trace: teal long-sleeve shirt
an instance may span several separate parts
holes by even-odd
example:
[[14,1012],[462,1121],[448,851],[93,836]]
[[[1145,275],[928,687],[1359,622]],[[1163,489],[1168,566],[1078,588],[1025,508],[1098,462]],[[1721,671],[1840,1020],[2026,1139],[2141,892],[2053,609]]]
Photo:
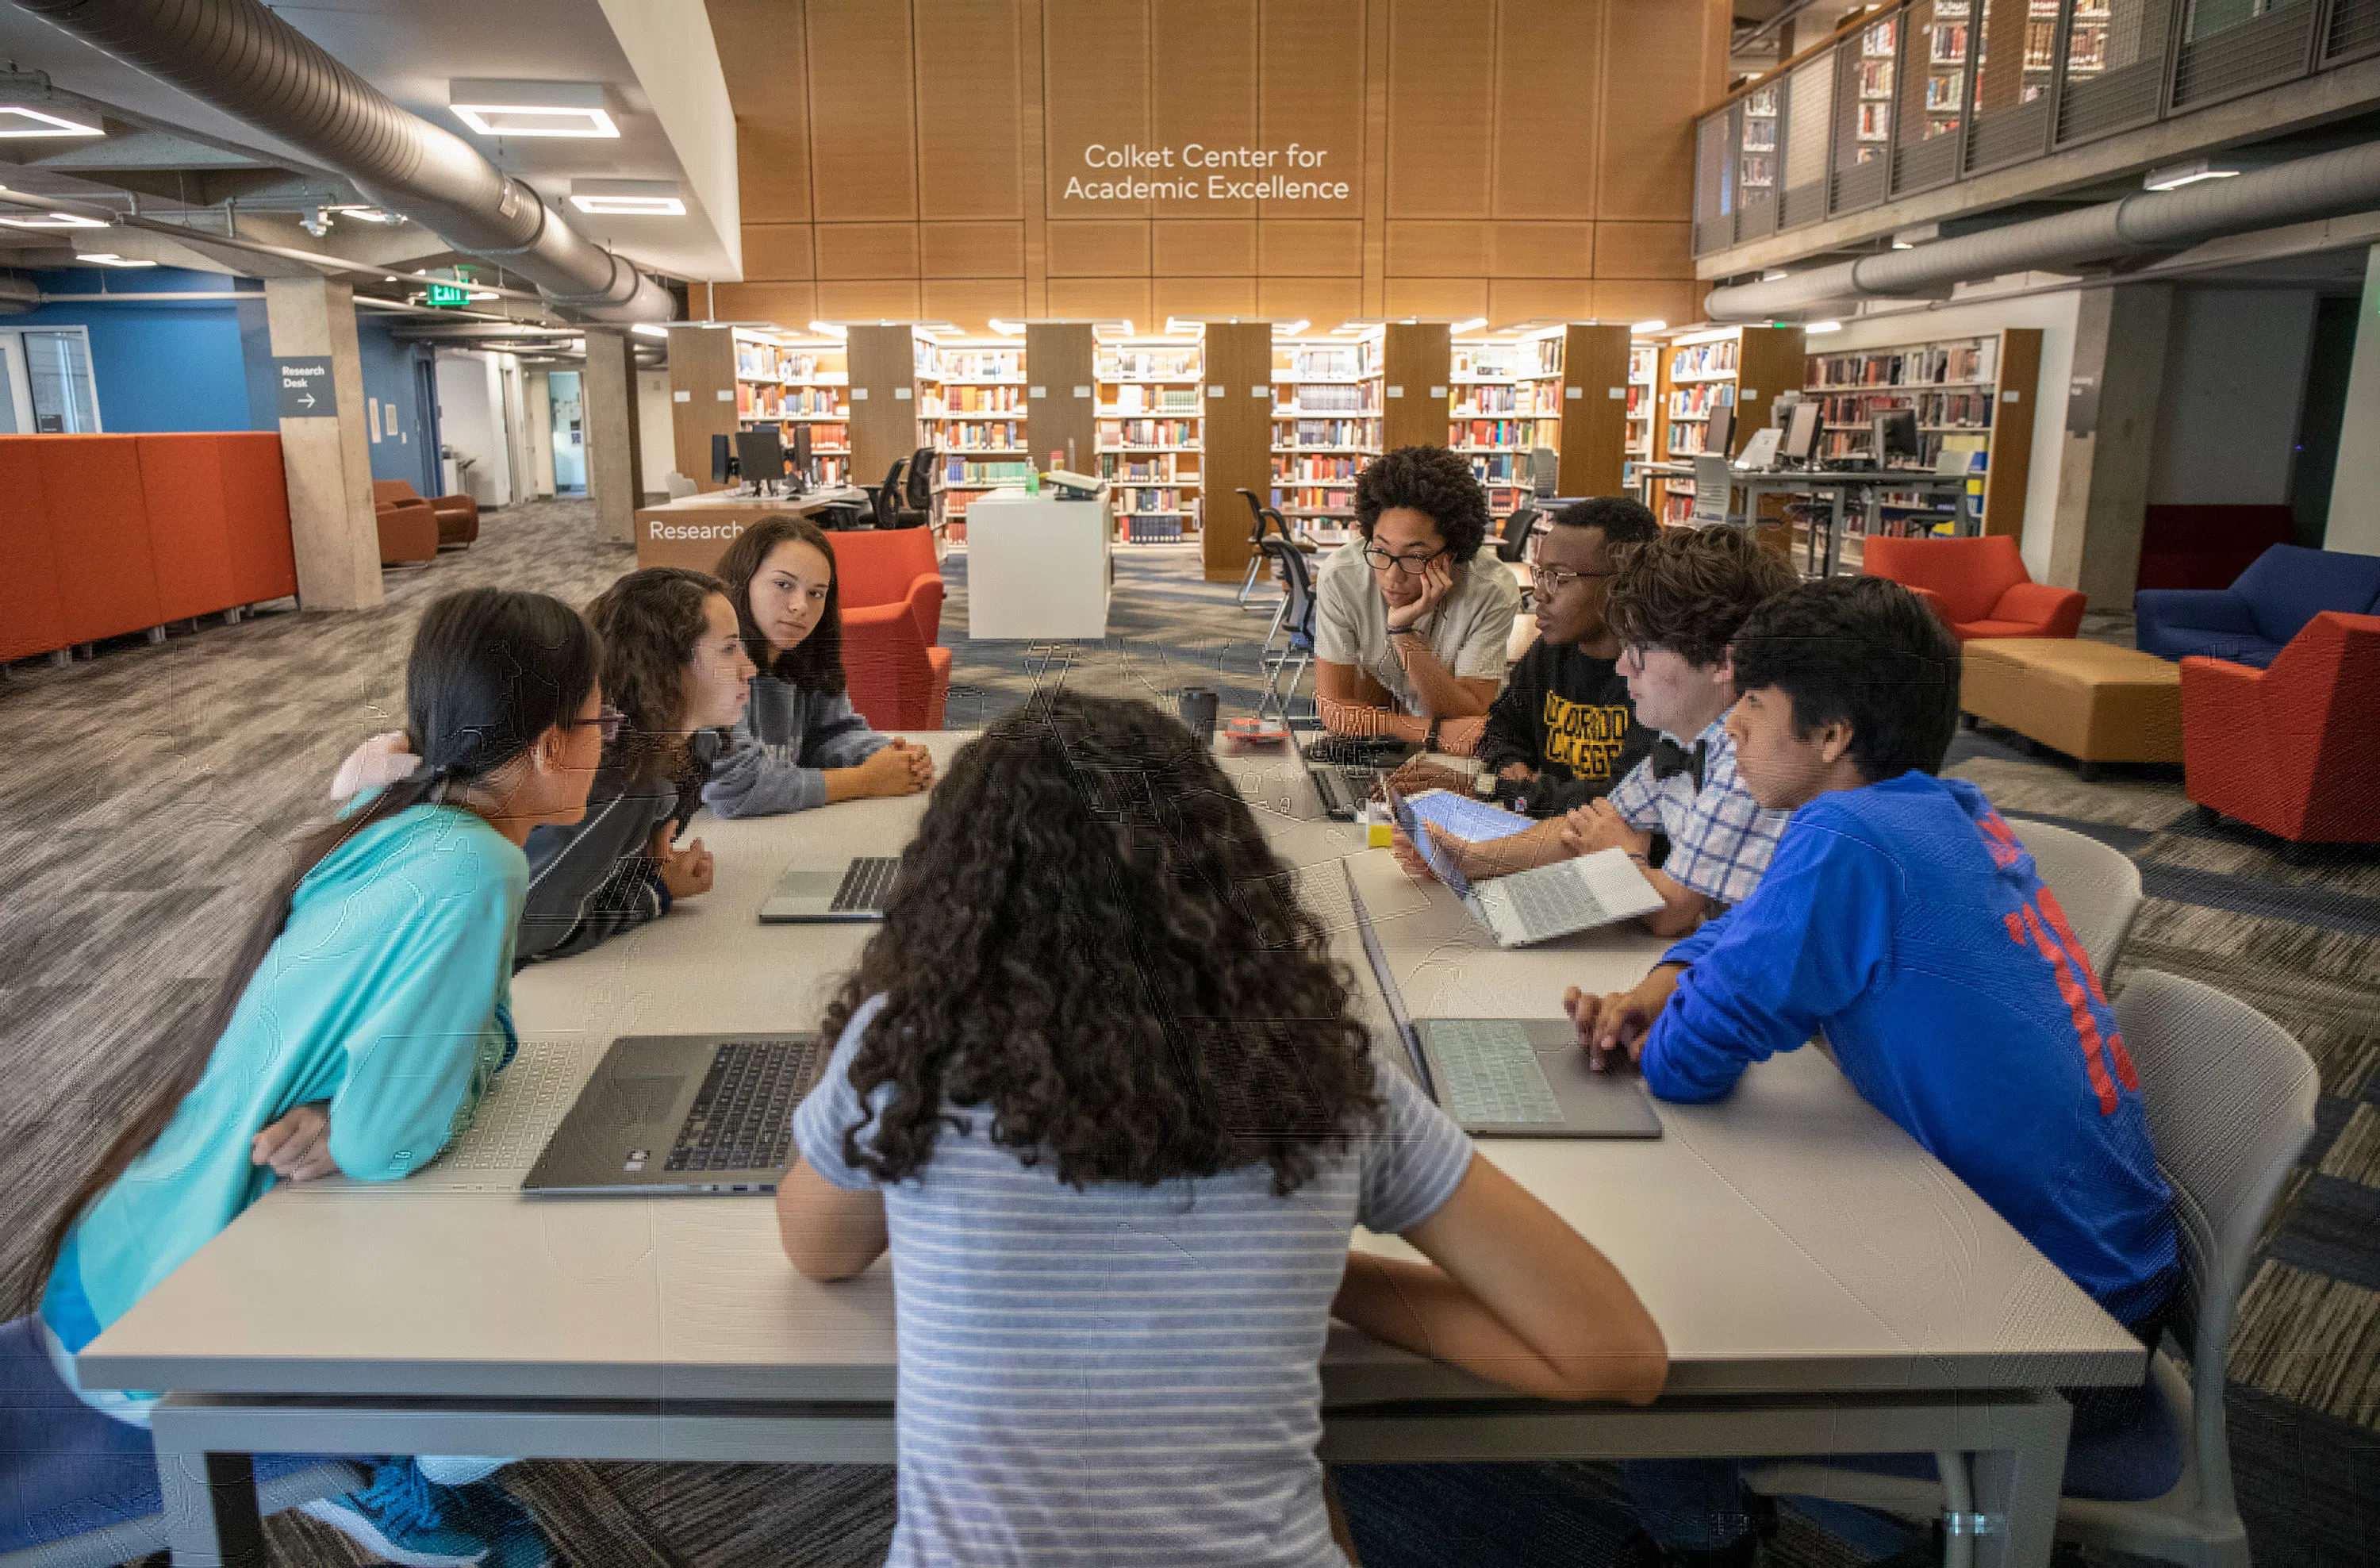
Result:
[[331,1156],[348,1178],[395,1180],[422,1167],[469,1124],[482,1092],[515,1044],[509,1004],[513,948],[528,881],[524,853],[476,815],[457,808],[420,804],[364,829],[321,861],[298,887],[287,920],[243,994],[200,1078],[155,1143],[88,1208],[74,1227],[46,1285],[41,1316],[66,1352],[78,1352],[266,1192],[276,1179],[271,1168],[249,1163],[252,1136],[299,1104],[329,1100]]

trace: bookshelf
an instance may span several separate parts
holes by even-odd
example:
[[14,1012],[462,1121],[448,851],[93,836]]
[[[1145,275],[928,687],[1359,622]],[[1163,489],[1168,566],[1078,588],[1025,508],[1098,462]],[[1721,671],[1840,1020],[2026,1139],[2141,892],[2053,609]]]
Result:
[[1202,521],[1202,354],[1199,341],[1181,338],[1135,339],[1129,337],[1098,344],[1096,372],[1100,475],[1110,482],[1121,541],[1127,542],[1179,542],[1195,533]]
[[795,344],[738,327],[733,330],[737,428],[750,430],[774,425],[790,446],[795,424],[808,424],[822,483],[847,483],[852,473],[848,359],[843,344]]
[[1408,445],[1436,445],[1445,440],[1447,402],[1451,393],[1451,348],[1449,327],[1442,323],[1390,322],[1383,330],[1380,356],[1383,393],[1380,440],[1383,451]]
[[1558,494],[1568,497],[1621,494],[1624,467],[1628,456],[1631,344],[1629,329],[1620,324],[1572,323],[1562,330],[1563,380],[1560,386]]
[[1094,326],[1088,322],[1027,322],[1026,334],[1026,361],[1030,367],[1025,404],[1026,460],[1045,469],[1062,468],[1081,473],[1096,468],[1099,462]]
[[1821,456],[1866,456],[1870,445],[1869,419],[1877,412],[1908,407],[1916,413],[1924,460],[1931,466],[1944,450],[1970,452],[1983,471],[1969,482],[1971,494],[1979,494],[1985,533],[2022,536],[2042,341],[2040,329],[2008,329],[1981,334],[1825,352],[1807,356],[1803,394],[1821,405]]
[[914,352],[919,407],[920,444],[934,446],[940,457],[935,489],[941,519],[955,538],[963,538],[966,504],[984,492],[1023,483],[1032,465],[1026,439],[1026,350],[1012,338],[987,342],[918,343]]
[[1271,347],[1271,504],[1301,533],[1341,531],[1353,520],[1354,479],[1365,463],[1381,451],[1382,373],[1378,337],[1336,335],[1318,338],[1276,340]]
[[880,484],[893,467],[926,443],[921,439],[916,373],[917,334],[910,325],[876,323],[849,325],[845,344],[849,381],[851,468],[857,484]]
[[730,331],[676,322],[668,328],[673,463],[676,471],[694,482],[698,492],[715,492],[724,485],[711,479],[713,438],[731,435],[740,428],[737,415],[735,346]]
[[[1669,340],[1658,356],[1652,434],[1658,460],[1686,461],[1705,452],[1704,439],[1711,408],[1730,406],[1736,414],[1730,455],[1742,450],[1755,430],[1768,422],[1768,407],[1779,392],[1803,383],[1803,334],[1800,327],[1748,326],[1685,332]],[[1666,524],[1684,524],[1692,515],[1694,488],[1690,480],[1658,480],[1656,513]]]
[[1253,519],[1240,491],[1264,500],[1276,463],[1275,441],[1277,388],[1273,380],[1281,361],[1269,322],[1208,322],[1202,333],[1203,402],[1201,469],[1204,513],[1200,537],[1203,577],[1209,582],[1241,581],[1250,557]]
[[1631,460],[1650,460],[1653,455],[1653,431],[1657,404],[1657,388],[1661,346],[1654,341],[1632,338],[1628,346],[1624,451]]
[[1529,491],[1531,450],[1536,446],[1558,447],[1561,422],[1564,336],[1558,332],[1505,339],[1468,339],[1450,345],[1448,447],[1468,459],[1475,475],[1488,491],[1491,523],[1499,524],[1523,503]]

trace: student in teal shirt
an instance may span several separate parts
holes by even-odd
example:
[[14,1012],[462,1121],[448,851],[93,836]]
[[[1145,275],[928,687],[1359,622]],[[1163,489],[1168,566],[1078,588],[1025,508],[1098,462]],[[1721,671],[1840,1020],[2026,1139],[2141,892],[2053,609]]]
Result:
[[[60,1379],[107,1415],[143,1426],[155,1395],[79,1389],[71,1358],[281,1179],[397,1180],[422,1167],[469,1124],[481,1094],[516,1049],[508,985],[528,874],[522,845],[534,827],[578,820],[613,716],[601,701],[598,638],[577,613],[548,596],[481,589],[443,596],[424,614],[407,669],[408,774],[361,800],[307,841],[242,948],[209,1019],[192,1032],[174,1072],[79,1185],[47,1237],[37,1329]],[[541,1563],[547,1555],[532,1524],[485,1477],[492,1462],[448,1462],[445,1486],[432,1485],[421,1461],[382,1464],[370,1489],[310,1509],[391,1562]]]

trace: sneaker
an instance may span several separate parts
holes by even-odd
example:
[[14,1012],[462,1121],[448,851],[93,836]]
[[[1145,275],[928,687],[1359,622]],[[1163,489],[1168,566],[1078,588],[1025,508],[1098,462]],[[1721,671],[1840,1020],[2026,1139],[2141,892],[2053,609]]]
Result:
[[301,1512],[336,1529],[384,1562],[419,1568],[546,1568],[551,1555],[529,1513],[492,1480],[452,1489],[430,1482],[411,1458],[382,1462],[368,1487],[343,1495],[302,1504]]

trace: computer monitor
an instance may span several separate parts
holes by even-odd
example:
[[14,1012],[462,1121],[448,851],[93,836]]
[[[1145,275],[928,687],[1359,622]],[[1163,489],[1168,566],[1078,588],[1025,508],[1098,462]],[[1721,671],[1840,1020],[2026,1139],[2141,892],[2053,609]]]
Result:
[[1559,455],[1555,448],[1541,445],[1532,447],[1530,454],[1530,481],[1533,492],[1539,496],[1550,496],[1559,487]]
[[805,488],[815,480],[816,477],[813,468],[813,432],[810,424],[805,422],[795,425],[791,458],[793,471],[799,484]]
[[1889,466],[1896,457],[1915,462],[1922,455],[1915,413],[1912,408],[1897,408],[1876,412],[1871,416],[1872,455],[1878,467]]
[[743,480],[755,485],[781,482],[784,476],[784,455],[781,433],[775,427],[736,432],[735,438],[737,458]]
[[1732,456],[1733,439],[1735,410],[1731,405],[1715,403],[1709,409],[1704,436],[1703,452],[1717,456]]
[[737,477],[733,438],[727,433],[714,433],[711,438],[710,480],[718,484],[728,484]]
[[1792,409],[1785,438],[1780,449],[1780,456],[1788,461],[1807,464],[1815,455],[1821,424],[1822,406],[1815,402],[1805,401],[1798,404]]

